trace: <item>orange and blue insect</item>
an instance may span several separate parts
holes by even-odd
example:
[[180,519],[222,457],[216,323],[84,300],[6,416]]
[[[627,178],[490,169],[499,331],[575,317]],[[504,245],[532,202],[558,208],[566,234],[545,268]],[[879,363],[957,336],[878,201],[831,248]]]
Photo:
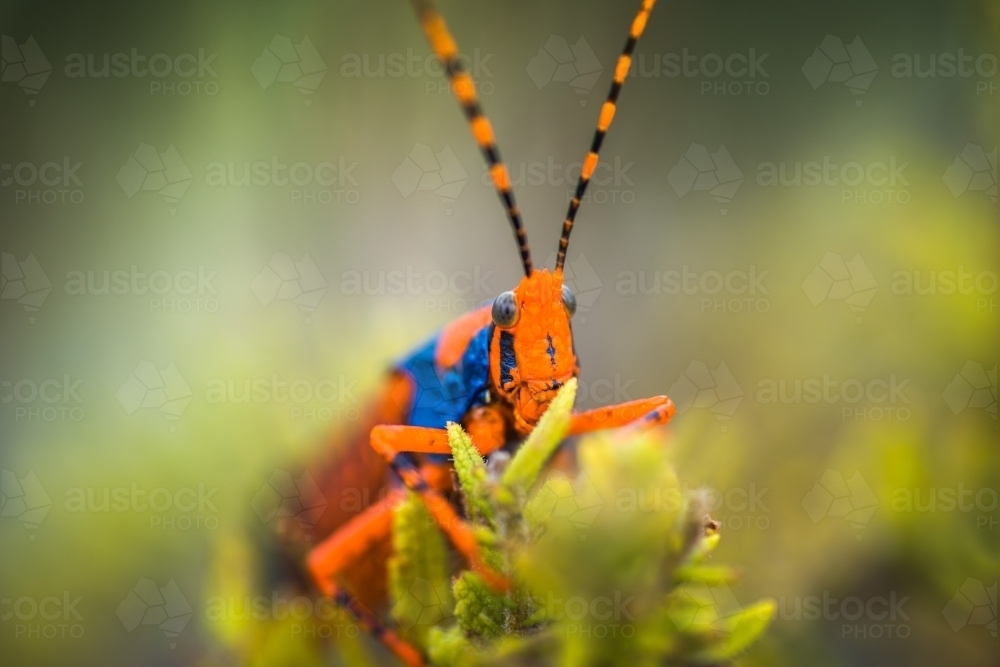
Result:
[[[363,510],[332,504],[315,529],[327,537],[306,556],[306,568],[320,591],[348,609],[408,665],[423,665],[423,655],[369,611],[385,598],[385,560],[391,548],[392,514],[408,489],[418,495],[453,546],[489,584],[502,591],[509,583],[484,562],[474,533],[445,495],[451,488],[447,422],[461,423],[483,456],[514,446],[533,430],[561,386],[580,373],[571,324],[576,307],[574,294],[563,282],[563,270],[569,238],[582,199],[597,162],[601,144],[615,114],[618,97],[631,66],[633,50],[644,29],[655,0],[643,0],[615,68],[611,90],[600,111],[596,130],[562,228],[554,271],[534,268],[523,223],[488,120],[482,112],[471,76],[461,66],[456,43],[430,0],[413,0],[417,16],[435,54],[439,58],[483,156],[515,236],[524,274],[517,287],[496,297],[492,305],[461,316],[391,368],[383,393],[369,416],[364,430],[320,467],[317,477],[328,496],[349,488],[379,499]],[[631,424],[649,426],[666,423],[675,411],[667,396],[658,396],[573,414],[570,435]]]

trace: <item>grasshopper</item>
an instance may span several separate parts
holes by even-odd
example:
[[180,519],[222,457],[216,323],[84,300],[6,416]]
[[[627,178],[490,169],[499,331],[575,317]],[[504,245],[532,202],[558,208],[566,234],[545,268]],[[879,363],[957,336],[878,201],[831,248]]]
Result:
[[[631,65],[633,51],[656,0],[643,0],[630,28],[626,45],[615,66],[612,87],[599,113],[596,129],[562,228],[554,271],[534,268],[524,226],[490,124],[479,103],[474,82],[458,60],[458,48],[443,19],[430,0],[412,0],[419,22],[444,70],[489,168],[489,172],[514,233],[524,274],[516,288],[499,294],[493,303],[457,318],[392,368],[370,422],[374,426],[341,451],[322,479],[326,490],[350,488],[381,492],[379,501],[360,511],[331,508],[316,529],[327,537],[306,555],[306,569],[320,592],[346,608],[407,665],[423,665],[425,659],[417,649],[381,622],[369,609],[385,596],[385,558],[391,545],[392,515],[408,490],[418,495],[455,549],[484,580],[499,591],[509,588],[509,582],[485,562],[473,531],[446,496],[452,485],[446,423],[461,423],[483,457],[515,445],[533,430],[561,386],[580,373],[570,322],[577,308],[574,294],[563,282],[563,271],[569,239],[580,204],[597,163],[599,150],[614,116],[619,95]],[[656,396],[573,414],[569,435],[629,425],[643,428],[667,423],[676,409],[667,396]]]

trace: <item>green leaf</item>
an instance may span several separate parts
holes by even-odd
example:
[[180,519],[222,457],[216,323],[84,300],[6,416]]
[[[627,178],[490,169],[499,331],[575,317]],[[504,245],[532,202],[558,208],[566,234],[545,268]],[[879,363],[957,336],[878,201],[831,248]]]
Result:
[[698,541],[693,548],[691,553],[688,559],[688,563],[693,565],[702,563],[715,549],[718,545],[721,539],[721,534],[716,532],[705,536]]
[[428,635],[428,655],[433,665],[441,667],[460,667],[467,664],[471,664],[474,647],[470,641],[466,638],[461,628],[456,626],[446,629],[433,627]]
[[674,579],[678,582],[703,584],[707,586],[716,586],[735,583],[738,578],[736,571],[729,567],[723,566],[701,565],[689,565],[676,569]]
[[485,638],[494,638],[500,636],[503,632],[505,610],[508,606],[506,600],[493,592],[477,575],[470,571],[466,571],[454,582],[455,615],[461,628],[468,634]]
[[723,639],[709,648],[702,651],[699,657],[712,661],[723,661],[732,659],[744,651],[760,637],[770,624],[775,614],[776,604],[773,599],[764,599],[723,620],[720,628],[723,633]]
[[447,425],[448,439],[460,488],[464,495],[470,519],[486,521],[492,525],[494,521],[493,507],[490,502],[488,478],[485,463],[469,436],[458,424],[450,422]]
[[546,524],[555,511],[560,499],[573,496],[573,486],[571,481],[563,475],[550,477],[541,488],[526,503],[523,510],[523,517],[527,524],[530,534],[534,534]]
[[453,603],[450,591],[443,536],[421,500],[416,494],[409,493],[406,499],[396,510],[393,521],[393,538],[394,554],[389,563],[389,583],[393,601],[392,614],[405,636],[422,645],[426,645],[427,634],[434,625],[451,616]]
[[569,431],[572,409],[574,404],[577,386],[576,378],[572,378],[560,389],[548,408],[524,443],[514,456],[502,477],[499,492],[499,501],[506,505],[522,504],[527,493],[536,481],[543,466],[547,463]]
[[586,531],[593,523],[603,508],[604,502],[585,474],[582,474],[573,482],[560,473],[556,473],[533,495],[525,505],[522,513],[530,535],[536,535],[553,520],[561,519],[570,523],[579,533],[581,539],[585,539]]

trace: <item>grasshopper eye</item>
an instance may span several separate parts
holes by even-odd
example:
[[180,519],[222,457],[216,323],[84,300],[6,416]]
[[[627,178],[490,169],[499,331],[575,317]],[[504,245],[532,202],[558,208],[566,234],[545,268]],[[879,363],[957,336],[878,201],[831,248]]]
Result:
[[500,294],[495,300],[492,309],[492,318],[494,323],[501,328],[508,328],[514,325],[518,317],[518,312],[516,298],[514,292],[509,291]]
[[562,302],[570,317],[573,317],[577,309],[577,300],[572,290],[564,284],[562,287]]

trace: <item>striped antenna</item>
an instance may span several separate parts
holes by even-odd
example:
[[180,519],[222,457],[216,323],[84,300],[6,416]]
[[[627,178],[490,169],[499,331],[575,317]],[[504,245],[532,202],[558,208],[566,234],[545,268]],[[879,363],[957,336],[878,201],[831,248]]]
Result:
[[583,196],[594,170],[598,163],[598,154],[603,140],[615,114],[617,99],[631,65],[633,51],[646,26],[649,15],[656,0],[644,0],[631,25],[628,39],[622,53],[619,57],[615,68],[613,82],[607,98],[601,109],[590,149],[584,160],[574,196],[570,203],[560,239],[555,270],[560,272],[564,267],[569,238]]
[[441,62],[448,76],[452,89],[464,112],[475,139],[487,162],[492,180],[503,204],[514,231],[525,275],[530,275],[533,267],[527,236],[511,188],[508,170],[501,160],[490,122],[483,113],[476,94],[475,84],[470,74],[465,71],[460,62],[457,46],[446,25],[444,19],[434,6],[432,0],[412,0],[413,5],[432,49]]

